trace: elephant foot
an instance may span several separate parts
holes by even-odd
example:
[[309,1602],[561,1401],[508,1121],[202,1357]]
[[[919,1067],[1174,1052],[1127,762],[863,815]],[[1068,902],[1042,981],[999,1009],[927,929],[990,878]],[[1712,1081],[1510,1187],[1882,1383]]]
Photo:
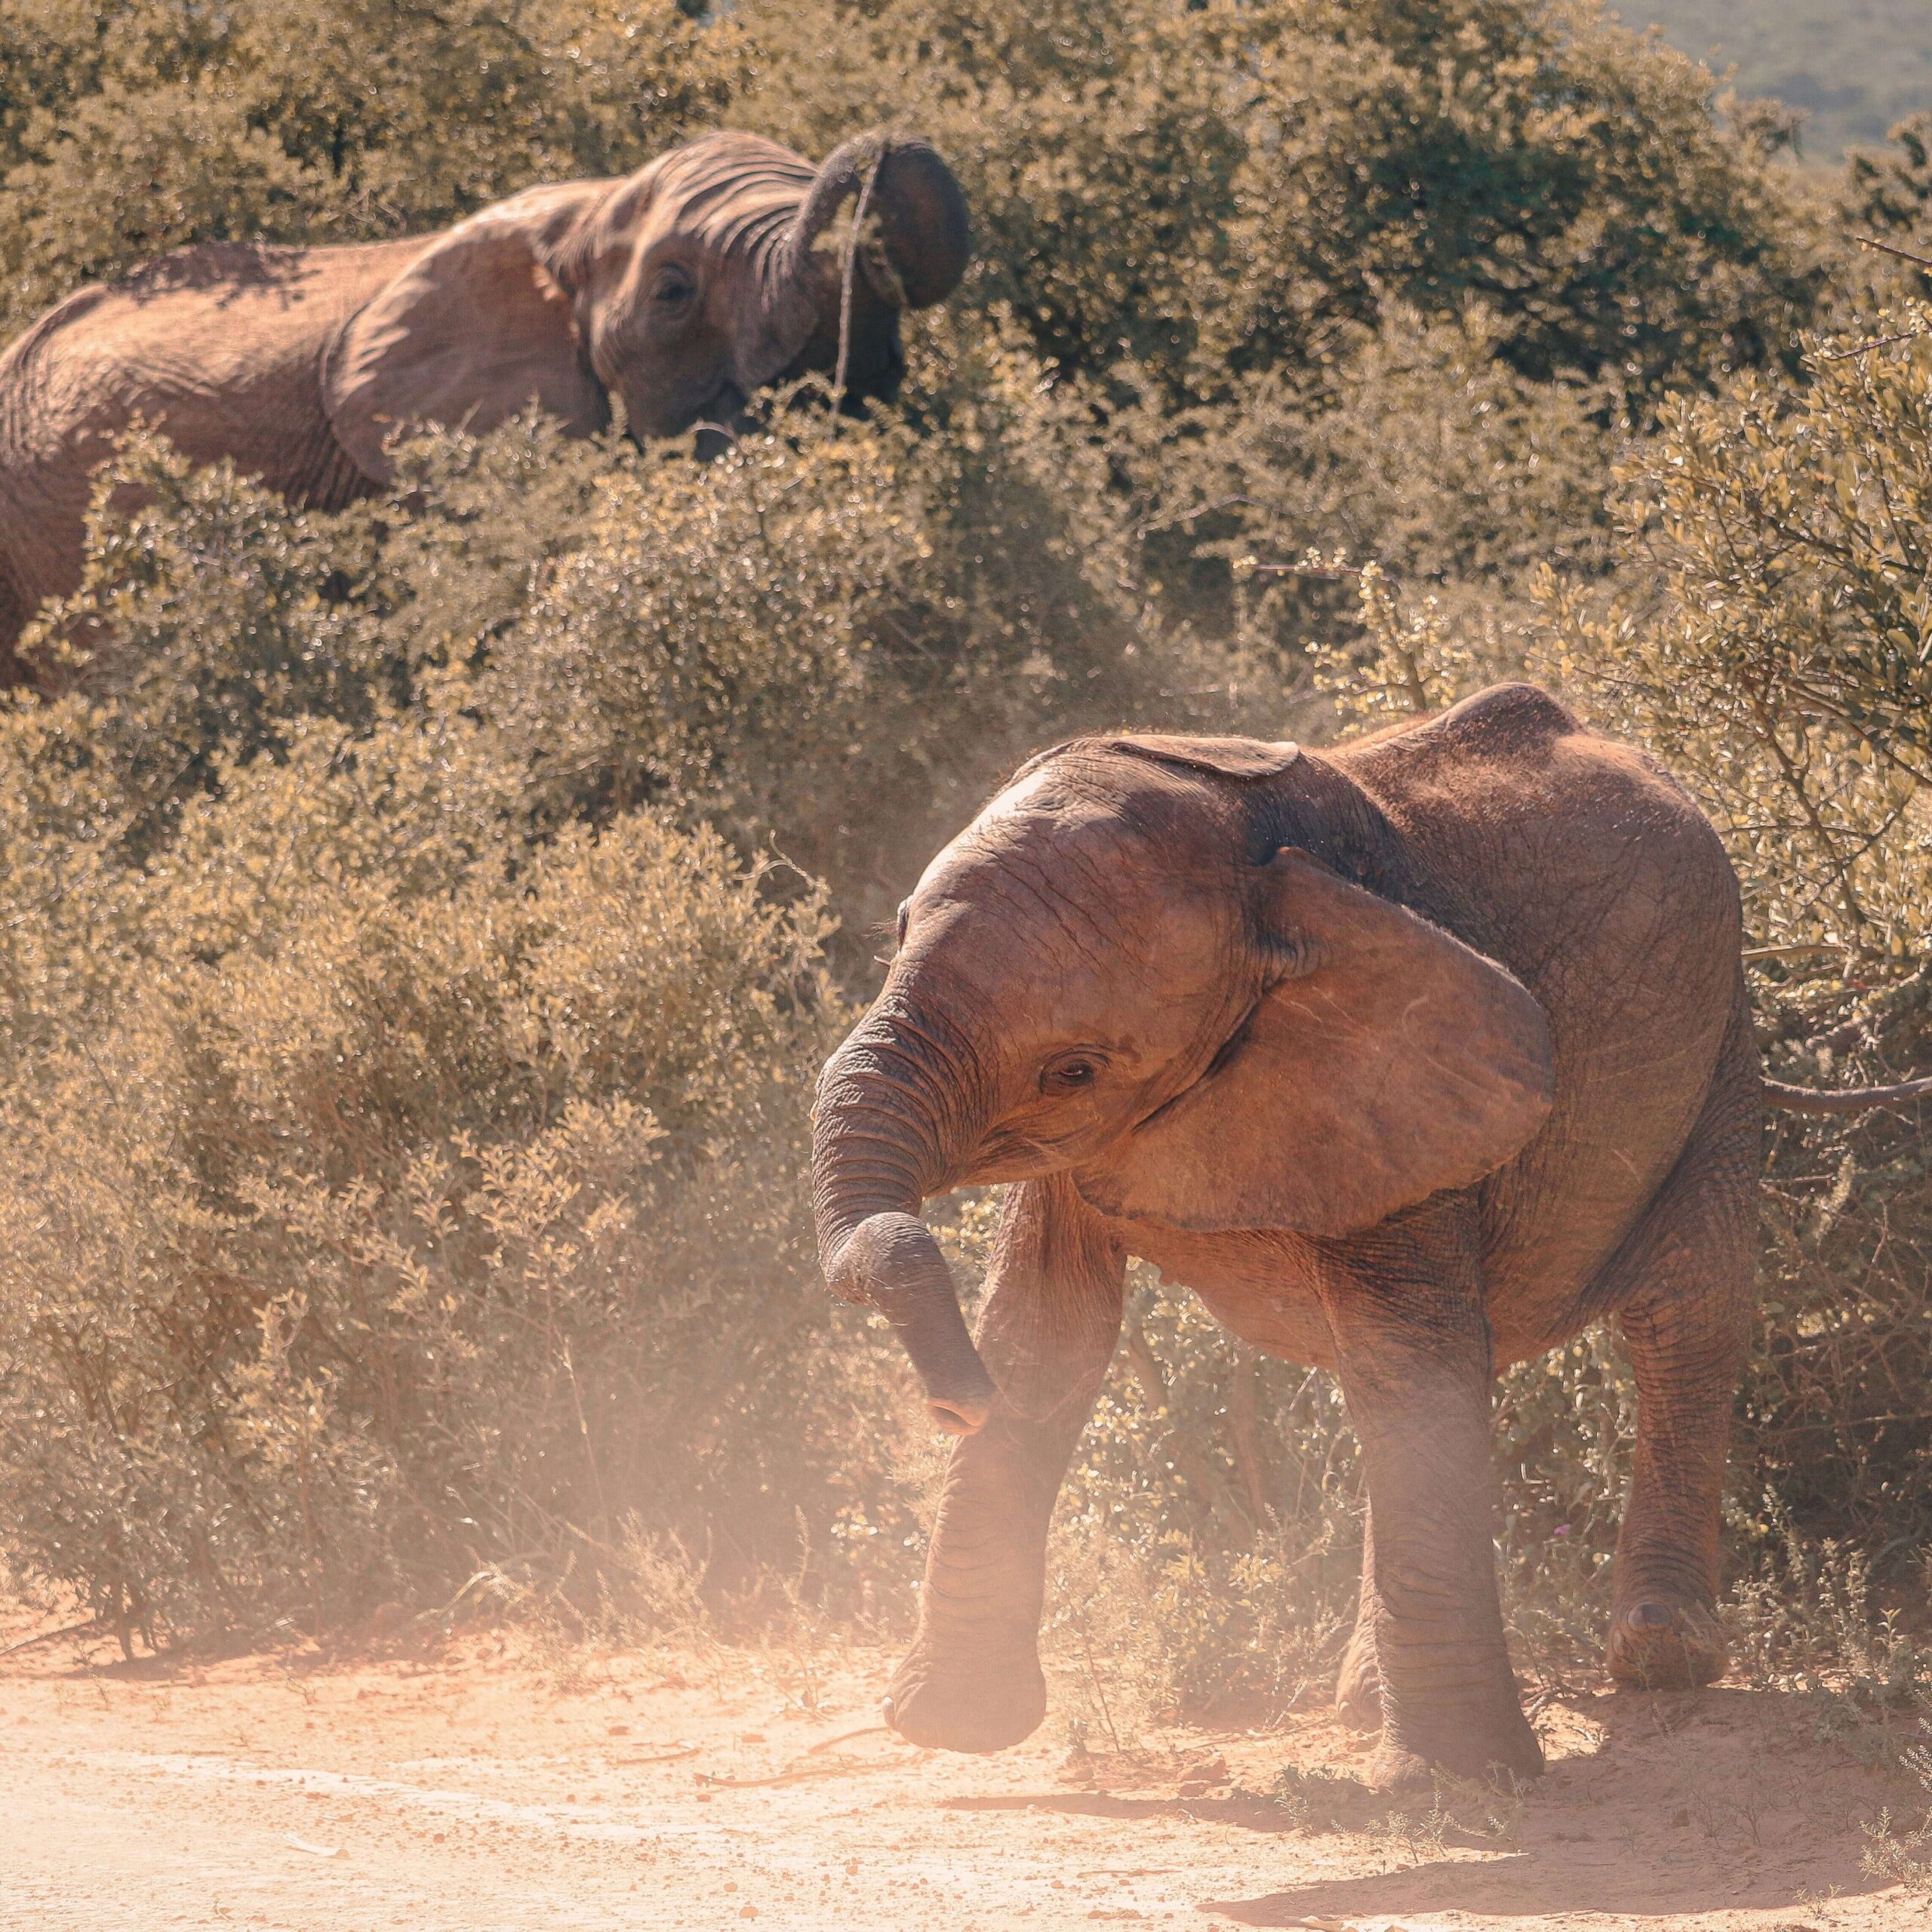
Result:
[[1341,1665],[1336,1690],[1336,1705],[1344,1722],[1350,1729],[1367,1734],[1380,1729],[1383,1721],[1380,1679],[1372,1636],[1358,1626],[1348,1646]]
[[943,1661],[916,1649],[900,1663],[881,1703],[884,1721],[909,1742],[921,1746],[975,1753],[993,1752],[1021,1742],[1040,1725],[1047,1708],[1044,1678],[1034,1652],[968,1663],[952,1660]]
[[1392,1737],[1386,1730],[1367,1769],[1367,1781],[1375,1790],[1391,1792],[1429,1782],[1438,1770],[1471,1780],[1531,1779],[1540,1776],[1545,1767],[1542,1746],[1531,1725],[1513,1702],[1506,1710],[1401,1726]]
[[1683,1690],[1708,1684],[1721,1675],[1728,1663],[1727,1647],[1714,1612],[1701,1604],[1675,1604],[1651,1596],[1620,1608],[1615,1614],[1605,1653],[1606,1669],[1614,1682],[1625,1689]]

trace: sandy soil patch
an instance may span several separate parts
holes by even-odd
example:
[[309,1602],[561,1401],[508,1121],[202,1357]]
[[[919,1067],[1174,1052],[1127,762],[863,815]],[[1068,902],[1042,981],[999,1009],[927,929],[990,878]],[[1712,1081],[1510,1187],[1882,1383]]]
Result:
[[[1055,1720],[1026,1746],[983,1760],[918,1752],[877,1727],[872,1714],[890,1657],[856,1650],[810,1667],[787,1652],[601,1657],[494,1634],[408,1654],[333,1660],[305,1654],[134,1666],[69,1644],[38,1645],[0,1660],[0,1927],[32,1932],[152,1932],[162,1927],[292,1928],[294,1932],[524,1932],[524,1928],[841,1928],[841,1932],[995,1932],[1114,1922],[1475,1932],[1476,1928],[1697,1928],[1698,1932],[1902,1932],[1932,1925],[1932,1906],[1861,1873],[1862,1823],[1886,1804],[1910,1810],[1913,1788],[1869,1767],[1869,1738],[1838,1734],[1803,1697],[1723,1687],[1690,1696],[1564,1696],[1540,1713],[1553,1766],[1518,1807],[1459,1801],[1432,1820],[1424,1799],[1393,1817],[1350,1780],[1361,1751],[1326,1714],[1268,1730],[1164,1730],[1130,1754],[1071,1755]],[[1306,1808],[1279,1801],[1284,1766],[1314,1773]]]

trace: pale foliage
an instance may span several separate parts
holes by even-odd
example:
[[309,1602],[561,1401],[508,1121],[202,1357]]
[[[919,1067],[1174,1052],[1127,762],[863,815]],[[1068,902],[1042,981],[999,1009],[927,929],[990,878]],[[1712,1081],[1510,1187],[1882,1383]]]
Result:
[[1716,817],[1744,873],[1757,936],[1765,943],[1819,943],[1903,957],[1932,928],[1932,312],[1910,306],[1880,315],[1861,336],[1817,340],[1802,387],[1743,377],[1720,398],[1677,403],[1620,471],[1620,528],[1633,561],[1629,589],[1606,600],[1551,580],[1543,592],[1551,635],[1541,660],[1606,720],[1654,749]]

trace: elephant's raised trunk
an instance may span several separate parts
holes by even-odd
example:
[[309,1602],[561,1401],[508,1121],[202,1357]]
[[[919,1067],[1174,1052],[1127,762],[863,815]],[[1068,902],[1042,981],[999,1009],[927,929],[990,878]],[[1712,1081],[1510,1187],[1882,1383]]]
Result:
[[875,1016],[853,1035],[828,1064],[820,1080],[814,1134],[814,1205],[821,1265],[829,1285],[843,1298],[878,1308],[897,1332],[926,1392],[929,1412],[940,1426],[958,1435],[973,1435],[984,1423],[997,1392],[968,1333],[953,1291],[949,1272],[931,1233],[917,1217],[929,1182],[943,1168],[937,1105],[924,1077],[887,1022]]
[[929,306],[949,296],[964,275],[969,257],[968,213],[964,193],[945,162],[928,142],[873,131],[843,143],[824,163],[785,238],[781,272],[791,288],[808,301],[814,300],[825,271],[814,259],[815,248],[849,198],[864,194],[868,235],[857,250],[857,263],[874,294],[893,308]]

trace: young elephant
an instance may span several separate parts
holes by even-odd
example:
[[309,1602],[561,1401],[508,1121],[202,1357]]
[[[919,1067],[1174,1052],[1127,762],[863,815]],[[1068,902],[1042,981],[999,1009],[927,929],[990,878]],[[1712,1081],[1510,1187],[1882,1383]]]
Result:
[[[1718,838],[1685,795],[1640,754],[1592,734],[1540,691],[1514,685],[1487,691],[1442,715],[1321,755],[1247,740],[1133,737],[1077,740],[1037,757],[934,862],[901,911],[899,949],[880,998],[824,1069],[816,1118],[815,1207],[827,1280],[894,1321],[954,1447],[930,1555],[918,1639],[890,1686],[889,1719],[917,1743],[991,1751],[1025,1737],[1044,1711],[1036,1646],[1048,1514],[1118,1337],[1126,1257],[1145,1257],[1255,1347],[1337,1374],[1361,1444],[1370,1509],[1359,1617],[1339,1686],[1344,1709],[1383,1733],[1371,1776],[1386,1786],[1437,1765],[1463,1774],[1540,1768],[1506,1657],[1492,1555],[1490,1403],[1494,1374],[1617,1315],[1640,1395],[1634,1474],[1617,1552],[1608,1669],[1623,1684],[1700,1684],[1725,1663],[1715,1617],[1721,1484],[1752,1275],[1752,1241],[1763,1100],[1741,969],[1739,891]],[[952,1187],[1013,1183],[1006,1196],[975,1350],[919,1206]]]
[[[847,398],[890,395],[903,373],[899,312],[941,301],[958,283],[968,259],[966,202],[946,165],[925,141],[871,133],[846,142],[819,169],[788,149],[750,134],[718,132],[676,147],[631,177],[534,187],[435,235],[365,246],[307,248],[212,243],[165,257],[118,283],[77,291],[0,355],[0,686],[19,675],[10,648],[41,600],[75,586],[91,476],[134,416],[145,417],[198,461],[224,459],[304,505],[334,508],[390,479],[385,439],[411,421],[488,429],[534,402],[580,434],[601,429],[620,398],[634,435],[673,436],[703,422],[731,427],[757,388],[814,371],[844,376]],[[863,231],[850,266],[825,243],[848,203],[863,205]]]

